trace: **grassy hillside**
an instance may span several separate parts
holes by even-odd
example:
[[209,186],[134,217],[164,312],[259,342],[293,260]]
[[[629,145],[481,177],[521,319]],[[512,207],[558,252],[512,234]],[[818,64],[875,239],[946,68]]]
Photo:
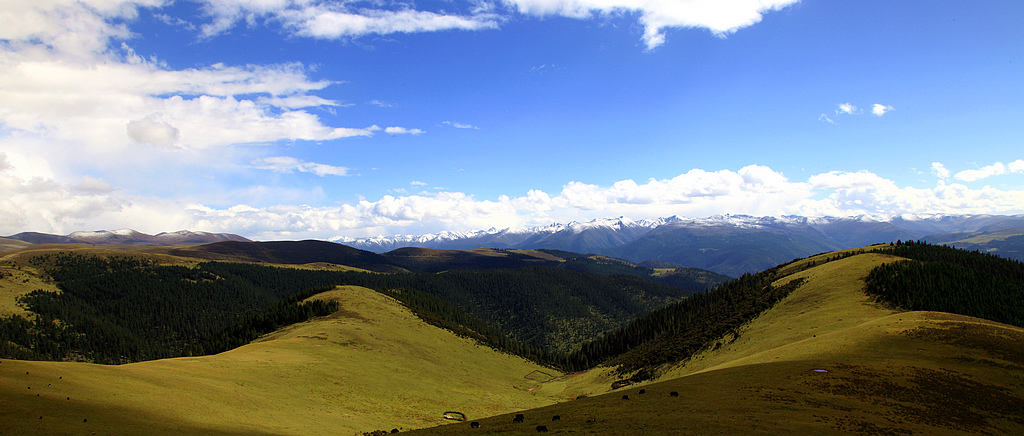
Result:
[[[935,312],[902,312],[882,306],[864,292],[864,279],[874,267],[897,259],[881,254],[863,254],[825,262],[838,253],[829,253],[781,268],[777,286],[803,278],[805,283],[765,313],[692,358],[669,367],[657,381],[615,390],[593,383],[604,378],[583,374],[562,383],[565,391],[589,396],[524,412],[524,423],[512,423],[512,413],[481,420],[479,429],[462,423],[420,430],[412,434],[431,435],[534,433],[540,424],[552,432],[607,434],[906,434],[1021,434],[1024,430],[1024,346],[1024,329],[974,318]],[[607,374],[607,367],[590,371]]]
[[26,242],[14,239],[0,237],[0,252],[21,249],[25,248],[33,244]]
[[117,366],[71,363],[0,360],[0,430],[5,434],[88,434],[93,431],[107,434],[331,434],[348,436],[357,432],[397,428],[406,429],[440,424],[445,411],[458,411],[473,419],[553,403],[548,390],[539,382],[560,373],[505,354],[501,354],[424,323],[393,299],[364,288],[344,287],[316,297],[337,300],[343,308],[333,315],[290,327],[248,345],[214,356],[160,360]]
[[[289,327],[240,348],[213,356],[159,360],[118,366],[0,360],[0,433],[17,434],[149,433],[232,434],[350,434],[378,429],[417,429],[412,434],[535,434],[542,425],[552,433],[633,434],[1024,434],[1024,329],[981,319],[938,312],[898,310],[866,293],[865,279],[876,267],[903,260],[893,255],[849,250],[822,254],[774,268],[772,290],[790,287],[784,298],[753,319],[712,340],[691,357],[656,368],[660,377],[613,391],[617,368],[602,366],[569,376],[493,350],[424,323],[395,300],[365,288],[346,286],[318,297],[339,301],[341,309],[333,315]],[[480,426],[444,421],[442,412],[459,411]],[[513,423],[514,413],[524,413],[523,423]]]

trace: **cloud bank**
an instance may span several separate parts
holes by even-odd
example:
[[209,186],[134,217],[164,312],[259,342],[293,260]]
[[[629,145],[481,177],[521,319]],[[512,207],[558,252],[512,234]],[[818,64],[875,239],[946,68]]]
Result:
[[[238,233],[256,239],[358,237],[392,234],[530,226],[624,215],[635,219],[671,216],[702,217],[717,214],[836,216],[870,215],[1019,213],[1024,212],[1024,190],[1003,190],[986,186],[979,188],[938,180],[932,188],[907,187],[870,172],[829,172],[810,176],[807,180],[795,181],[767,166],[751,165],[735,170],[690,170],[670,179],[622,180],[607,186],[570,181],[558,192],[531,190],[519,197],[501,196],[495,199],[480,199],[463,192],[443,192],[395,196],[331,206],[279,205],[258,208],[242,204],[219,208],[198,203],[135,196],[119,191],[101,179],[87,178],[64,184],[47,177],[25,177],[18,167],[32,164],[19,155],[13,158],[0,153],[0,189],[9,194],[0,199],[0,235],[29,230],[64,234],[75,230],[132,227],[147,233],[183,229]],[[302,171],[322,175],[345,175],[346,169],[283,157],[252,162],[254,166],[273,171]],[[1024,173],[1024,160],[1002,167]],[[413,186],[426,185],[415,180]]]

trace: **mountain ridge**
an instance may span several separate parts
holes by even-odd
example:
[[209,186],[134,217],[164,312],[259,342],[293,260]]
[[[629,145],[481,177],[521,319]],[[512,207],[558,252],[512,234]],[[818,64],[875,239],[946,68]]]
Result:
[[637,221],[624,217],[591,220],[585,223],[552,224],[530,228],[491,229],[472,232],[444,232],[416,236],[404,235],[356,239],[334,237],[334,241],[369,251],[386,252],[402,247],[445,249],[467,249],[481,247],[512,249],[548,249],[597,254],[621,258],[636,263],[652,260],[705,269],[734,277],[762,270],[786,261],[823,252],[897,241],[919,239],[934,234],[1024,227],[1024,215],[914,215],[831,217],[726,215],[698,218],[670,217]]
[[55,243],[81,243],[101,245],[169,246],[178,245],[191,245],[204,244],[227,241],[253,242],[249,239],[235,234],[182,230],[171,232],[163,232],[152,235],[125,228],[127,229],[88,231],[78,231],[65,235],[59,235],[35,232],[22,232],[4,238],[36,244]]
[[[878,233],[886,231],[915,238],[938,233],[985,231],[1010,227],[1024,227],[1024,215],[911,215],[875,216],[865,215],[842,217],[825,216],[813,217],[794,215],[770,216],[755,216],[740,214],[726,214],[699,218],[687,218],[676,216],[665,217],[652,220],[635,220],[622,216],[615,218],[602,218],[584,222],[554,223],[543,226],[465,231],[446,231],[416,235],[382,235],[364,238],[334,237],[329,240],[369,251],[384,252],[400,247],[441,248],[459,249],[457,245],[464,245],[466,240],[485,242],[496,241],[504,237],[504,243],[489,247],[496,248],[539,248],[568,249],[563,247],[525,246],[542,240],[546,241],[556,234],[566,236],[598,231],[610,232],[645,232],[663,226],[761,228],[791,225],[807,225],[831,236],[840,233],[839,228],[857,225],[876,228]],[[868,245],[844,240],[850,247]],[[485,244],[472,247],[489,246]]]

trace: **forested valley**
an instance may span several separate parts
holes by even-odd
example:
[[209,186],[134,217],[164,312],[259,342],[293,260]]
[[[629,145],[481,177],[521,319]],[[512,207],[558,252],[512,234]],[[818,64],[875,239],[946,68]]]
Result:
[[20,359],[77,360],[114,364],[171,357],[211,354],[234,348],[287,324],[334,312],[338,304],[301,300],[337,285],[360,285],[393,296],[429,322],[479,340],[490,346],[541,361],[552,362],[560,360],[556,355],[636,317],[693,293],[631,275],[602,275],[546,266],[489,270],[456,270],[439,273],[377,273],[289,268],[246,263],[204,262],[193,267],[160,265],[144,259],[121,256],[105,257],[61,253],[36,257],[30,261],[56,283],[61,292],[34,291],[22,297],[20,303],[36,316],[28,318],[14,314],[0,320],[0,356]]

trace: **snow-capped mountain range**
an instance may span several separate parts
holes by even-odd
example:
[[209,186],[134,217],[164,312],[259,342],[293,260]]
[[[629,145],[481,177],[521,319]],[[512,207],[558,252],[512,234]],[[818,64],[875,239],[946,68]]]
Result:
[[[449,231],[420,235],[409,235],[381,236],[360,239],[339,237],[330,240],[357,248],[377,252],[384,252],[403,247],[439,248],[448,249],[470,249],[482,247],[495,248],[546,248],[567,250],[571,251],[587,246],[601,247],[619,245],[628,242],[657,227],[679,220],[677,217],[661,218],[656,220],[639,220],[635,221],[625,217],[598,219],[586,222],[553,223],[545,226],[525,228],[511,228],[470,231]],[[598,242],[595,244],[586,244],[575,240]]]
[[634,220],[624,217],[523,228],[492,229],[468,232],[449,231],[416,236],[406,235],[357,239],[335,238],[336,242],[373,252],[385,252],[404,247],[468,250],[481,247],[513,249],[551,249],[607,255],[639,263],[652,260],[667,264],[702,268],[733,276],[759,271],[793,259],[827,251],[919,238],[933,234],[986,231],[1013,228],[1024,228],[1024,216],[973,215],[919,215],[839,217],[805,217],[801,216],[757,217],[745,215],[718,215],[704,218],[684,218],[675,216],[653,220]]
[[[481,247],[498,248],[546,248],[570,250],[570,246],[589,246],[593,249],[606,248],[627,243],[659,227],[686,228],[782,229],[807,226],[825,234],[834,234],[844,240],[851,239],[837,234],[844,232],[837,227],[844,227],[848,231],[855,227],[862,231],[869,228],[875,230],[869,233],[900,234],[904,238],[914,238],[936,233],[967,232],[1024,226],[1024,216],[974,215],[913,215],[838,217],[806,217],[800,216],[756,217],[745,215],[716,215],[704,218],[685,218],[674,216],[652,220],[633,220],[626,217],[597,219],[586,222],[553,223],[543,226],[524,228],[511,228],[470,231],[448,231],[419,235],[378,236],[367,238],[331,238],[332,241],[373,252],[384,252],[403,247],[455,249],[469,249]],[[596,244],[574,243],[573,239],[586,239]],[[867,244],[889,240],[876,238]]]

